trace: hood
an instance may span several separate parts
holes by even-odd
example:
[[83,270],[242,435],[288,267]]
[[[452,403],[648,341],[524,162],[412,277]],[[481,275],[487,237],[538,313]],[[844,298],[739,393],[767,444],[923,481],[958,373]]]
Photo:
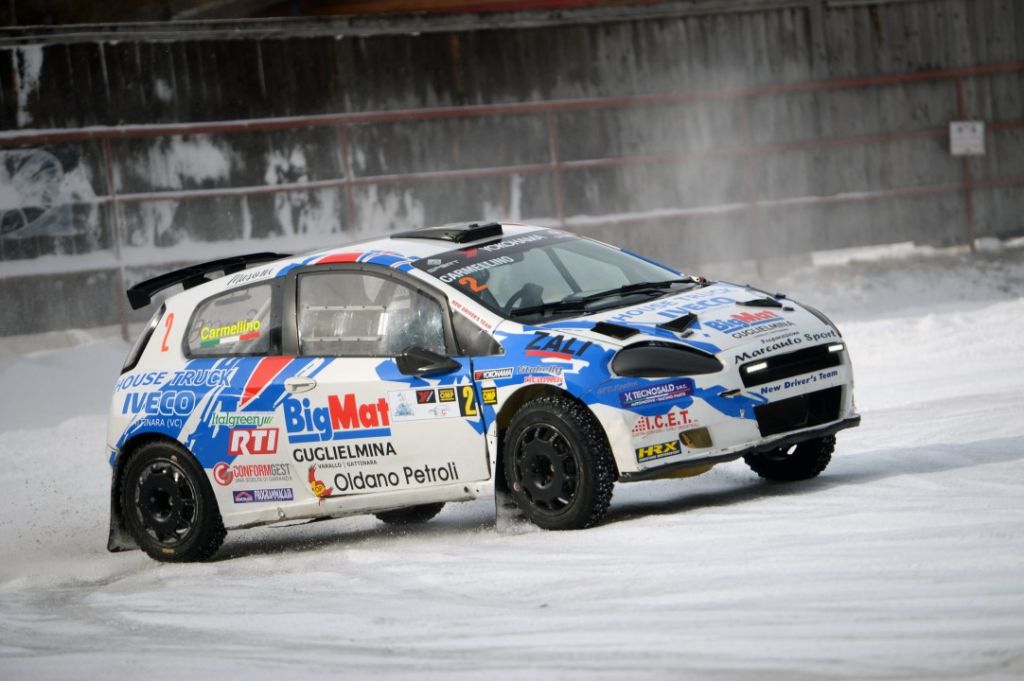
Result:
[[[822,318],[797,303],[784,298],[775,298],[757,289],[721,282],[713,282],[703,287],[629,306],[612,309],[581,317],[560,320],[541,325],[545,329],[563,331],[606,344],[630,345],[645,340],[665,340],[683,344],[714,354],[736,351],[740,354],[759,356],[822,343],[840,337],[834,327]],[[685,324],[682,333],[677,329]]]

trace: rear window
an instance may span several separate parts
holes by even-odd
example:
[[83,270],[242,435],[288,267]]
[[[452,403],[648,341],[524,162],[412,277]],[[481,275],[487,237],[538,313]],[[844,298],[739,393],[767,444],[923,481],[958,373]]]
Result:
[[197,309],[190,324],[187,338],[188,356],[253,355],[275,354],[279,352],[280,336],[280,324],[274,303],[275,285],[262,284],[245,288],[233,290],[203,302]]

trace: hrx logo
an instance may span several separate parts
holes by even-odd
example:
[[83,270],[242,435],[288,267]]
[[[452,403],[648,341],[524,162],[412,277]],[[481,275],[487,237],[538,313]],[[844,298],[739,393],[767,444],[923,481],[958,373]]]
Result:
[[669,441],[661,443],[638,448],[635,450],[637,461],[642,462],[674,455],[680,453],[680,443],[677,441]]

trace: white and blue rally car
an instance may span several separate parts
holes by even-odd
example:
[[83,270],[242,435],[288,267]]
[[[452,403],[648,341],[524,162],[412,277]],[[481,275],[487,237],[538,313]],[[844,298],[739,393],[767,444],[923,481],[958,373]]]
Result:
[[389,523],[425,522],[447,503],[497,495],[499,508],[515,505],[529,520],[547,529],[585,528],[599,522],[609,506],[614,482],[692,476],[740,456],[765,479],[796,480],[816,476],[829,463],[837,431],[857,425],[850,360],[839,332],[823,313],[753,288],[689,276],[629,252],[556,229],[489,223],[424,229],[297,257],[260,253],[185,268],[139,284],[127,292],[133,308],[148,305],[157,292],[181,283],[185,289],[161,305],[130,352],[112,398],[107,445],[112,467],[110,551],[140,547],[157,560],[202,560],[215,554],[228,530],[287,521],[370,513]]

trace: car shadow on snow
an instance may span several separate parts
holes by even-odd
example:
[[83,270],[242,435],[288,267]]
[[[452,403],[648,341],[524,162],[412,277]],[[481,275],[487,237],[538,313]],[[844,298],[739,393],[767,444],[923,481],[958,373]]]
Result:
[[[650,483],[620,485],[602,526],[658,515],[673,515],[702,509],[744,504],[768,498],[822,493],[836,487],[872,483],[901,476],[917,476],[1000,463],[1024,460],[1024,441],[1016,438],[998,438],[966,443],[912,447],[887,447],[834,456],[831,465],[820,477],[807,481],[788,483],[776,483],[762,480],[739,462],[716,469],[717,475],[671,481],[657,481],[658,488],[645,498],[629,491]],[[333,523],[317,521],[297,525],[232,532],[212,562],[252,556],[310,552],[339,547],[356,547],[367,542],[410,539],[429,543],[441,539],[495,533],[493,506],[489,501],[481,500],[465,504],[449,505],[438,518],[422,524],[397,527],[379,523],[370,516],[335,519]],[[506,534],[543,531],[527,525]],[[552,541],[560,541],[557,533],[550,533]]]
[[[481,501],[468,504],[451,505],[439,516],[427,522],[409,526],[391,526],[377,521],[371,516],[357,516],[330,518],[303,523],[230,532],[224,545],[211,562],[253,556],[318,551],[331,548],[354,547],[377,540],[433,540],[456,536],[468,536],[474,533],[493,531],[493,504]],[[461,507],[471,507],[468,512]]]
[[783,483],[763,480],[739,462],[721,471],[724,475],[701,484],[701,478],[695,478],[688,491],[686,486],[690,479],[666,481],[661,485],[677,482],[680,496],[640,499],[632,498],[618,503],[614,500],[603,524],[610,524],[642,518],[646,516],[674,514],[706,508],[735,505],[772,497],[815,494],[837,487],[872,483],[901,476],[917,476],[1000,463],[1024,460],[1024,440],[1008,437],[964,443],[908,447],[884,447],[851,454],[837,453],[822,476],[811,480]]

